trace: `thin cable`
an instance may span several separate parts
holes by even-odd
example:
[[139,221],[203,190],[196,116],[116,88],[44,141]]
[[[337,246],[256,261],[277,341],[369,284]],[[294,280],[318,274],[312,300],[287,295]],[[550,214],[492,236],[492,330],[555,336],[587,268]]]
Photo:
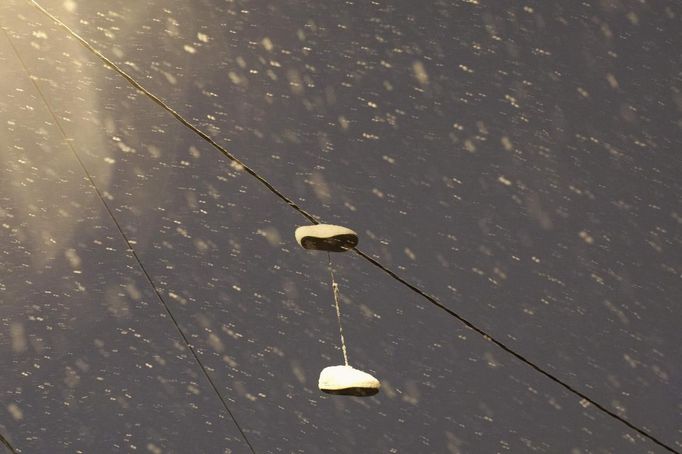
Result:
[[[186,119],[155,95],[146,89],[131,76],[97,50],[93,46],[64,23],[47,11],[34,0],[26,0],[61,27],[108,66],[124,78],[134,87],[143,93],[187,127],[229,159],[239,165],[274,194],[314,224],[321,224],[318,219],[303,209],[277,189],[269,182],[205,133]],[[492,336],[485,331],[439,302],[435,297],[426,293],[359,249],[355,248],[356,252],[370,263],[379,268],[390,276],[464,324],[516,358],[576,395],[587,401],[606,414],[619,421],[642,436],[670,452],[682,454],[663,442],[655,436],[636,426],[623,417],[618,415],[539,366]]]
[[339,330],[344,360],[346,366],[349,366],[349,362],[348,358],[346,345],[344,336],[343,332],[341,316],[340,310],[339,295],[340,297],[339,287],[335,280],[333,267],[331,257],[331,255],[328,251],[327,253],[329,260],[329,267],[331,278],[331,282],[334,298]]
[[219,144],[207,134],[177,112],[162,100],[144,87],[117,65],[92,46],[83,38],[59,19],[46,10],[34,0],[26,0],[58,25],[63,28],[82,45],[94,54],[108,66],[128,81],[134,87],[140,91],[165,110],[208,143],[255,178],[286,203],[298,211],[314,224],[319,224],[316,218],[301,208],[292,200],[279,191],[270,183],[251,168],[241,161],[224,147]]
[[2,29],[4,34],[30,80],[53,119],[64,140],[76,159],[107,212],[127,246],[127,250],[134,258],[165,310],[185,344],[186,348],[190,351],[216,395],[229,415],[253,454],[255,454],[255,450],[221,394],[218,388],[179,324],[176,318],[162,296],[147,270],[142,263],[133,246],[117,220],[84,163],[69,140],[66,133],[62,127],[56,114],[51,107],[42,90],[33,77],[6,30]]
[[600,410],[661,447],[673,453],[680,454],[680,453],[654,436],[630,422],[626,419],[610,410],[582,392],[542,368],[531,360],[522,355],[474,324],[470,321],[444,305],[433,296],[425,292],[407,281],[371,257],[356,248],[355,250],[357,254],[369,261],[398,281],[423,297],[436,306],[461,322],[466,326],[511,355],[562,387],[593,405]]
[[7,439],[1,434],[0,435],[0,443],[6,447],[12,454],[16,454],[17,452]]

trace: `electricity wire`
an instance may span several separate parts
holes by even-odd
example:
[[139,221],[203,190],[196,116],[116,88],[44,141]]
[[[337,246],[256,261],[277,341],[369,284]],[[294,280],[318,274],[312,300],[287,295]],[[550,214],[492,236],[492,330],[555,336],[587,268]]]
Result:
[[134,78],[92,46],[92,45],[59,19],[46,10],[34,0],[26,0],[31,4],[65,30],[83,46],[98,57],[102,61],[126,80],[131,85],[173,116],[181,123],[203,139],[257,180],[282,200],[304,216],[314,224],[319,224],[318,220],[295,203],[294,201],[287,197],[264,178],[218,143],[207,134],[194,125],[157,96],[152,93],[135,80]]
[[236,419],[206,368],[168,305],[142,262],[105,199],[90,173],[69,139],[56,114],[50,105],[42,90],[30,73],[24,61],[6,30],[2,29],[9,43],[38,94],[53,119],[65,142],[82,169],[88,180],[127,246],[127,250],[132,256],[153,290],[157,298],[161,303],[188,350],[198,365],[215,393],[253,454],[255,454],[255,450],[242,428]]
[[329,267],[331,278],[331,282],[335,304],[337,318],[344,360],[345,365],[349,367],[349,363],[346,345],[342,325],[339,298],[340,296],[339,287],[335,280],[334,271],[330,253],[328,251],[327,253],[329,261]]
[[12,454],[16,454],[17,452],[7,439],[1,434],[0,435],[0,443],[6,447]]
[[[466,326],[514,357],[570,392],[591,404],[602,412],[625,425],[643,437],[672,453],[682,454],[646,430],[637,426],[562,380],[494,337],[484,330],[446,306],[434,296],[429,294],[400,276],[378,261],[359,249],[354,248],[357,254],[414,292],[418,294],[434,305],[458,320]],[[107,66],[116,72],[133,86],[174,117],[182,124],[192,131],[229,159],[241,167],[279,198],[314,224],[320,224],[321,222],[272,185],[269,181],[239,159],[229,151],[155,95],[145,88],[124,70],[96,49],[85,39],[63,22],[46,10],[34,0],[26,0],[54,22],[58,26],[64,29],[84,47],[94,54]]]

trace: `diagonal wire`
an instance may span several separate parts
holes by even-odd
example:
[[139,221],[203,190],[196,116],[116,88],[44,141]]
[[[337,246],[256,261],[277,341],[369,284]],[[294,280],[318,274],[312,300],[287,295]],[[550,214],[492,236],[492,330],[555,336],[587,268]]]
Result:
[[[682,454],[648,431],[637,426],[559,378],[493,336],[475,324],[446,306],[434,296],[416,286],[358,248],[353,248],[357,254],[405,286],[462,323],[517,359],[543,375],[570,392],[591,404],[602,412],[625,425],[643,437],[672,453]],[[226,157],[241,167],[279,198],[315,225],[321,223],[317,218],[303,209],[254,170],[240,160],[223,146],[219,144],[207,134],[181,115],[157,96],[145,88],[131,76],[115,63],[105,56],[66,24],[46,10],[34,0],[26,0],[49,18],[57,25],[64,29],[83,46],[99,58],[104,64],[112,69],[129,82],[132,86],[140,91]]]
[[7,450],[13,454],[16,454],[17,452],[7,439],[1,434],[0,435],[0,444],[4,445],[7,449]]
[[133,86],[173,116],[181,123],[198,135],[245,171],[256,179],[282,200],[303,215],[309,220],[315,224],[319,224],[315,217],[305,211],[292,200],[286,196],[265,179],[231,153],[224,147],[219,144],[206,133],[198,128],[158,97],[145,88],[121,68],[91,45],[84,39],[59,19],[47,11],[43,7],[33,0],[26,0],[32,5],[48,17],[58,25],[63,28],[84,47],[93,53],[109,67],[119,74]]
[[253,454],[255,454],[255,450],[228,405],[191,343],[179,324],[176,318],[162,296],[158,288],[152,279],[122,228],[87,168],[75,149],[61,125],[58,117],[50,105],[42,90],[28,69],[7,31],[3,29],[5,35],[22,66],[42,101],[52,117],[66,144],[79,164],[87,178],[127,246],[127,250],[132,256],[161,303],[187,348],[190,352],[225,409]]
[[374,259],[363,252],[356,249],[356,253],[370,262],[413,291],[426,299],[431,303],[448,314],[461,322],[467,327],[479,334],[486,340],[491,342],[501,349],[527,365],[544,376],[568,391],[580,397],[595,407],[609,416],[619,421],[639,434],[672,453],[680,454],[680,453],[653,435],[624,418],[606,407],[573,386],[547,371],[527,357],[519,353],[475,324],[443,304],[434,296],[429,294],[410,283]]

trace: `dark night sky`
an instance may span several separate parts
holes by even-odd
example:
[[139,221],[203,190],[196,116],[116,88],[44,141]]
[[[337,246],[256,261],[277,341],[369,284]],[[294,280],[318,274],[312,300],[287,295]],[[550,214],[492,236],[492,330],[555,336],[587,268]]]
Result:
[[[679,3],[625,0],[570,2],[435,1],[165,0],[42,0],[45,6],[141,83],[316,217],[356,229],[362,250],[535,363],[678,450],[682,450],[682,178],[682,9]],[[257,453],[470,453],[487,452],[636,453],[665,451],[520,362],[354,253],[333,255],[342,294],[343,319],[351,364],[380,378],[382,391],[369,399],[329,396],[316,389],[320,369],[342,363],[325,255],[298,248],[292,233],[307,220],[134,88],[24,0],[3,0],[0,10],[0,268],[0,431],[19,452],[249,453],[239,430],[196,363],[76,158],[76,152]]]

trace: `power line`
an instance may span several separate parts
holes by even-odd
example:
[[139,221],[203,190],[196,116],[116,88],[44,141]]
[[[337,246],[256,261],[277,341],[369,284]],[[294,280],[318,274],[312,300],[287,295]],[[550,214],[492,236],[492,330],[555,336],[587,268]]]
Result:
[[466,326],[514,357],[570,392],[580,397],[611,417],[619,421],[646,438],[673,453],[679,454],[680,453],[653,435],[647,432],[588,396],[581,391],[549,372],[545,370],[534,362],[516,351],[475,324],[444,305],[433,296],[420,289],[407,281],[371,257],[361,251],[356,249],[357,253],[364,258],[416,293],[420,295],[436,306],[461,322]]
[[265,186],[282,200],[303,215],[310,221],[315,224],[319,224],[318,220],[299,206],[292,200],[286,196],[265,179],[231,153],[224,147],[219,144],[207,134],[194,125],[162,100],[144,87],[111,60],[105,56],[59,19],[54,16],[33,0],[26,0],[61,27],[63,28],[82,45],[94,54],[108,66],[129,82],[133,86],[169,113],[185,126],[191,130],[219,151],[229,159],[235,163]]
[[7,439],[1,434],[0,435],[0,443],[6,447],[12,454],[16,454],[17,452]]
[[256,452],[242,428],[229,408],[224,398],[186,335],[180,326],[176,318],[162,296],[159,290],[134,249],[132,244],[114,215],[112,210],[106,202],[104,197],[84,163],[71,143],[56,114],[51,107],[42,90],[30,73],[25,63],[6,30],[3,31],[13,50],[34,87],[53,119],[65,142],[79,164],[104,207],[127,246],[127,251],[131,254],[161,303],[187,348],[191,353],[210,385],[234,423],[241,435],[253,454]]
[[[435,306],[444,311],[503,350],[565,389],[588,402],[607,415],[619,421],[642,436],[672,453],[682,454],[647,431],[637,426],[546,370],[491,335],[483,329],[446,306],[436,298],[400,276],[381,263],[358,248],[354,248],[355,252],[370,263],[380,269],[412,291],[418,294]],[[249,174],[255,178],[275,195],[314,224],[321,223],[318,219],[300,207],[291,199],[272,185],[269,181],[239,159],[229,151],[155,95],[148,90],[116,64],[96,49],[86,40],[59,19],[46,10],[34,0],[26,0],[40,11],[65,30],[83,46],[94,54],[105,64],[129,82],[132,86],[140,91],[226,157],[240,166]]]

